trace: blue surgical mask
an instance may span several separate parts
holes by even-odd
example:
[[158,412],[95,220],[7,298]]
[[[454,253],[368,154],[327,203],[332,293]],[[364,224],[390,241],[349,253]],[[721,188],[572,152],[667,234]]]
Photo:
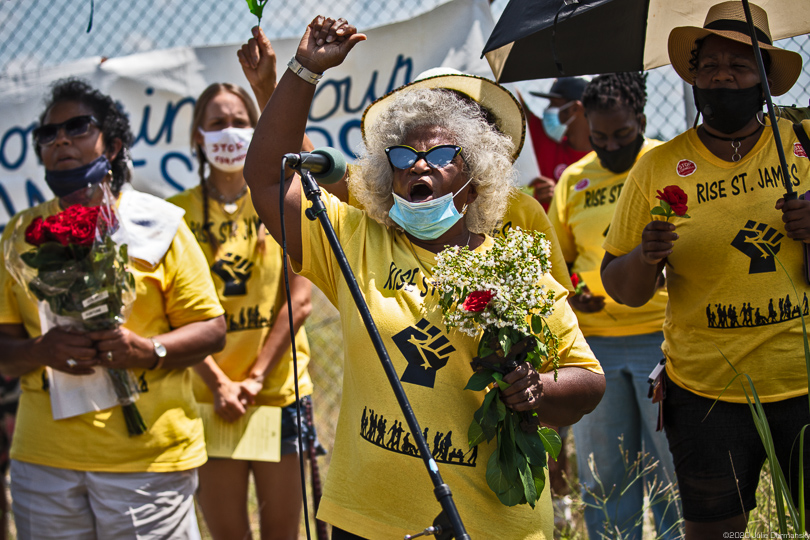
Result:
[[574,118],[572,115],[565,124],[561,123],[559,117],[559,112],[567,108],[574,103],[570,102],[561,107],[549,107],[544,110],[542,120],[544,130],[549,137],[556,142],[560,142]]
[[111,165],[106,156],[102,155],[88,164],[73,169],[65,170],[46,170],[45,176],[45,180],[48,186],[57,198],[62,198],[80,189],[100,183],[111,171]]
[[470,183],[471,179],[455,193],[450,193],[436,199],[424,202],[416,203],[410,202],[393,193],[394,203],[389,212],[389,217],[409,234],[421,240],[433,240],[438,238],[447,231],[461,219],[462,215],[455,207],[453,199],[459,193]]

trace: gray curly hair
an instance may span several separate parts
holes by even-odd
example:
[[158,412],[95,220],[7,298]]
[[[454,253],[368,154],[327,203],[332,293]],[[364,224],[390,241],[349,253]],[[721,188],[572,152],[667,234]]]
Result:
[[371,218],[387,226],[399,227],[387,215],[393,204],[392,188],[393,171],[385,153],[387,147],[402,144],[413,130],[427,126],[437,126],[444,129],[454,137],[454,143],[461,146],[466,169],[479,195],[466,212],[466,228],[475,233],[490,233],[503,216],[516,176],[511,159],[514,146],[510,138],[486,121],[485,111],[477,103],[450,90],[442,89],[413,89],[399,93],[366,133],[366,153],[359,160],[348,179],[350,191]]

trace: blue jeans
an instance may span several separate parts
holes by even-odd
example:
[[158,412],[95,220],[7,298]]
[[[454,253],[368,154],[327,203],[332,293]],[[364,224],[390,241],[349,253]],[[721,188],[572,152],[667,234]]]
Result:
[[[645,486],[651,483],[654,477],[665,486],[675,482],[674,468],[664,432],[655,432],[659,407],[648,399],[648,376],[662,356],[663,332],[620,337],[586,337],[587,341],[605,371],[606,391],[598,407],[573,426],[577,456],[579,479],[583,487],[583,499],[587,505],[584,513],[590,539],[614,538],[618,529],[624,539],[641,540]],[[677,502],[660,494],[652,508],[659,537],[667,539],[679,537]],[[638,461],[640,452],[643,456],[642,466],[657,460],[658,464],[651,473],[634,482],[639,470],[630,467]],[[591,454],[598,482],[588,465]]]

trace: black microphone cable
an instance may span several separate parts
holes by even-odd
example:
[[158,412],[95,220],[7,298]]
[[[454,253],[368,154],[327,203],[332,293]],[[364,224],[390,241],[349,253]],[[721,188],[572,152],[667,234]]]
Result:
[[288,311],[288,316],[293,364],[293,374],[297,419],[297,430],[299,465],[301,480],[303,507],[303,514],[307,540],[311,540],[307,496],[301,419],[302,415],[298,379],[298,366],[296,348],[295,332],[289,280],[284,208],[285,198],[285,173],[287,158],[283,157],[281,163],[280,177],[279,210],[281,230],[282,263]]

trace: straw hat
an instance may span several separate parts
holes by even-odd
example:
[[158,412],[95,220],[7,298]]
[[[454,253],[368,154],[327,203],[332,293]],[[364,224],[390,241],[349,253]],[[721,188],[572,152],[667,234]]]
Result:
[[510,138],[515,146],[512,157],[513,162],[519,154],[525,139],[526,122],[519,102],[506,88],[488,79],[473,75],[466,74],[451,68],[440,67],[431,69],[419,74],[413,82],[402,86],[373,102],[365,111],[362,118],[361,131],[365,142],[367,129],[374,124],[391,103],[395,94],[402,91],[421,88],[453,90],[465,95],[486,109],[494,116],[499,130]]
[[[673,67],[681,78],[690,84],[694,84],[694,73],[690,71],[691,52],[695,47],[695,41],[711,34],[717,35],[731,40],[750,45],[751,39],[742,3],[737,0],[714,5],[709,10],[702,28],[694,27],[678,27],[673,29],[669,35],[668,46],[669,57]],[[760,6],[749,4],[760,47],[763,51],[768,51],[771,61],[769,77],[772,95],[781,95],[788,91],[798,79],[802,69],[802,58],[798,53],[773,46],[767,14]]]

